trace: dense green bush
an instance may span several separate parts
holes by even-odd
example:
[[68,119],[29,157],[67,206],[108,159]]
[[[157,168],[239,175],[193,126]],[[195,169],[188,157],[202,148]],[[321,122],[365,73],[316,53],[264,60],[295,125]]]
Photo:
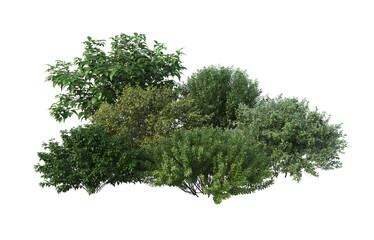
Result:
[[58,193],[67,191],[71,189],[75,189],[84,188],[90,195],[99,191],[107,184],[115,185],[121,183],[142,181],[146,177],[149,166],[141,150],[135,150],[130,148],[130,140],[128,136],[124,135],[117,137],[113,137],[100,126],[87,125],[83,127],[72,128],[70,131],[61,131],[62,145],[52,139],[47,143],[43,143],[44,148],[48,152],[39,152],[40,163],[34,166],[36,171],[42,174],[43,182],[39,184],[43,187],[48,186],[54,186]]
[[186,192],[190,193],[197,196],[199,193],[203,194],[212,195],[215,203],[219,204],[222,200],[227,199],[232,195],[247,194],[259,189],[264,189],[272,183],[272,174],[270,170],[270,163],[262,152],[257,151],[255,145],[249,143],[242,132],[234,129],[223,130],[218,128],[195,128],[192,130],[180,130],[173,132],[171,136],[167,138],[161,137],[158,143],[149,148],[150,155],[158,165],[157,169],[154,174],[156,179],[155,185],[162,185],[175,186]]
[[247,73],[239,69],[235,69],[230,67],[220,67],[210,66],[199,70],[190,76],[187,81],[186,90],[195,101],[196,106],[201,110],[203,115],[212,115],[212,117],[207,123],[218,127],[225,128],[230,126],[230,123],[236,119],[235,111],[241,102],[251,107],[255,106],[256,100],[261,93],[257,82],[249,79]]
[[301,179],[303,171],[318,177],[317,169],[329,170],[331,169],[340,168],[342,164],[339,160],[339,154],[342,153],[347,144],[341,129],[341,124],[329,124],[329,117],[324,113],[320,113],[316,110],[310,110],[306,100],[299,101],[297,98],[284,98],[280,96],[274,99],[266,98],[260,101],[253,109],[243,104],[238,107],[237,114],[237,127],[244,132],[250,141],[254,141],[261,144],[263,149],[267,154],[268,158],[272,160],[273,170],[276,175],[281,172],[287,175],[289,173],[297,182]]
[[159,136],[166,136],[176,129],[181,128],[190,129],[201,126],[208,117],[201,115],[199,110],[193,106],[193,101],[189,96],[178,100],[176,92],[169,88],[149,87],[145,88],[126,86],[122,94],[119,98],[118,102],[112,105],[108,104],[103,104],[100,109],[92,117],[92,122],[103,126],[114,135],[119,136],[125,134],[129,134],[132,139],[132,146],[136,148],[156,141]]

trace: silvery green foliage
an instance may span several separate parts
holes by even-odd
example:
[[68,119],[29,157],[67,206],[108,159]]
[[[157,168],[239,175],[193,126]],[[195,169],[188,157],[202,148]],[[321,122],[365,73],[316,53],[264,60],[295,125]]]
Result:
[[211,119],[207,123],[212,126],[224,128],[229,127],[230,125],[236,118],[235,112],[240,103],[246,104],[251,107],[255,105],[256,100],[261,93],[257,81],[250,80],[247,73],[242,70],[229,67],[222,67],[210,66],[199,70],[188,78],[185,91],[188,92],[195,101],[195,103],[203,115],[210,115]]
[[234,129],[229,129],[223,130],[219,128],[195,128],[191,130],[178,130],[172,133],[171,137],[161,137],[158,143],[153,145],[149,150],[151,156],[158,165],[154,175],[156,180],[154,184],[158,186],[164,185],[175,186],[186,192],[194,195],[203,194],[212,195],[215,203],[217,204],[233,195],[248,194],[267,187],[273,183],[270,161],[268,161],[264,153],[256,150],[256,146],[248,142],[242,131]]
[[306,100],[299,101],[297,98],[285,98],[280,96],[274,99],[265,98],[252,108],[244,104],[240,105],[237,110],[237,119],[236,124],[238,129],[244,131],[249,141],[255,141],[261,144],[262,148],[267,154],[272,161],[274,174],[278,175],[279,173],[290,174],[295,181],[300,181],[302,176],[303,171],[318,177],[317,169],[327,170],[339,168],[343,165],[339,160],[339,154],[342,153],[347,144],[344,138],[345,136],[341,129],[341,124],[329,124],[329,118],[325,113],[321,113],[316,110],[310,110]]

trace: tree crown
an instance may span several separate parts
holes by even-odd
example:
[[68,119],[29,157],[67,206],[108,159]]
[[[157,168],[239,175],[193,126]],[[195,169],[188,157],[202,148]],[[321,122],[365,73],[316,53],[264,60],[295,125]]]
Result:
[[167,54],[163,53],[166,49],[165,45],[156,41],[152,50],[148,47],[145,35],[135,33],[133,36],[124,34],[118,35],[111,38],[111,50],[107,54],[103,49],[107,40],[95,40],[90,37],[84,42],[85,48],[82,57],[76,57],[73,62],[67,62],[58,60],[55,65],[50,65],[47,71],[49,74],[46,80],[52,82],[54,86],[59,86],[63,92],[55,97],[59,100],[50,107],[51,114],[57,121],[61,121],[75,114],[82,119],[87,119],[97,111],[102,103],[107,103],[112,104],[116,102],[125,85],[139,86],[145,88],[148,86],[175,86],[174,77],[180,78],[183,69],[186,69],[182,65],[180,58],[183,53],[179,49],[175,53]]

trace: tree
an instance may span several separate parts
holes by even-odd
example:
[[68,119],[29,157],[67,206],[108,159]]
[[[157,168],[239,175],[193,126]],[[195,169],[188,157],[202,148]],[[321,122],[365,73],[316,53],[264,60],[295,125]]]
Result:
[[210,66],[199,70],[191,75],[188,79],[186,87],[191,96],[195,101],[196,106],[201,110],[203,115],[212,115],[212,117],[206,124],[223,128],[229,127],[231,122],[233,122],[236,118],[235,112],[240,103],[246,104],[251,107],[255,105],[257,97],[261,94],[257,81],[250,80],[246,72],[239,69],[235,69],[231,67],[220,67]]
[[75,114],[82,119],[87,119],[96,112],[102,103],[112,104],[116,102],[125,85],[139,86],[145,88],[148,86],[174,86],[174,77],[180,78],[182,69],[186,69],[181,64],[180,57],[183,53],[179,50],[171,54],[164,54],[166,48],[164,44],[155,41],[154,49],[150,49],[147,45],[145,35],[136,33],[132,36],[123,34],[111,38],[111,51],[107,53],[103,50],[106,40],[94,40],[90,37],[84,43],[85,49],[81,58],[78,57],[74,58],[74,62],[67,62],[58,60],[55,65],[50,65],[47,71],[49,74],[46,80],[52,82],[54,87],[59,86],[63,92],[56,96],[59,100],[50,107],[51,114],[57,121],[61,121]]
[[262,152],[256,150],[255,144],[250,144],[247,140],[242,132],[236,129],[229,129],[223,130],[219,128],[209,128],[203,127],[190,130],[178,130],[173,132],[170,137],[160,137],[158,142],[147,148],[147,152],[157,165],[154,175],[155,180],[154,185],[158,186],[163,185],[174,186],[179,188],[185,192],[195,195],[202,194],[212,195],[215,203],[217,204],[233,195],[253,193],[255,190],[264,189],[273,183],[272,176],[270,169],[270,163]]
[[135,182],[145,180],[147,175],[147,169],[151,169],[148,162],[144,158],[143,151],[139,149],[135,150],[130,148],[130,141],[129,137],[125,135],[113,137],[100,126],[88,125],[81,127],[73,128],[69,131],[61,131],[62,145],[52,139],[47,143],[43,143],[44,148],[48,152],[39,152],[40,163],[34,166],[36,171],[42,174],[44,181],[39,184],[43,187],[47,187],[54,186],[58,193],[67,191],[71,189],[78,189],[83,188],[90,194],[98,192],[107,184],[115,185],[120,183]]
[[132,140],[132,147],[137,148],[156,141],[159,136],[166,136],[176,129],[181,128],[190,129],[201,126],[208,117],[202,116],[197,108],[193,106],[193,100],[188,97],[178,99],[177,93],[169,88],[154,87],[150,86],[145,89],[143,89],[138,86],[134,87],[126,86],[123,91],[117,103],[112,105],[105,103],[101,107],[91,118],[92,122],[103,126],[114,135],[118,135],[129,134]]
[[316,110],[310,110],[306,100],[299,101],[297,98],[284,98],[280,96],[274,99],[265,98],[261,101],[253,108],[243,104],[240,105],[237,111],[237,128],[243,131],[249,140],[257,142],[261,144],[269,159],[271,159],[274,173],[277,177],[278,173],[290,174],[296,182],[301,180],[302,170],[314,176],[318,176],[317,169],[327,170],[339,168],[343,165],[339,160],[339,154],[342,153],[347,144],[344,138],[345,136],[341,129],[341,124],[329,124],[329,117],[324,113],[320,113]]

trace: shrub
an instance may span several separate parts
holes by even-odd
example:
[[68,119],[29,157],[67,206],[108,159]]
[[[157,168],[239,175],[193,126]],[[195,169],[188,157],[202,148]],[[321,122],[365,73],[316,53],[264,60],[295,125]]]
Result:
[[158,165],[154,175],[156,180],[154,184],[158,186],[162,185],[175,186],[186,192],[194,195],[203,194],[212,195],[215,203],[219,204],[222,200],[227,199],[232,195],[247,194],[259,189],[263,189],[269,186],[273,181],[269,163],[262,152],[257,151],[254,145],[249,144],[242,132],[234,129],[223,130],[218,128],[208,128],[204,127],[191,130],[180,130],[173,132],[170,137],[160,137],[159,142],[148,149],[152,157]]

